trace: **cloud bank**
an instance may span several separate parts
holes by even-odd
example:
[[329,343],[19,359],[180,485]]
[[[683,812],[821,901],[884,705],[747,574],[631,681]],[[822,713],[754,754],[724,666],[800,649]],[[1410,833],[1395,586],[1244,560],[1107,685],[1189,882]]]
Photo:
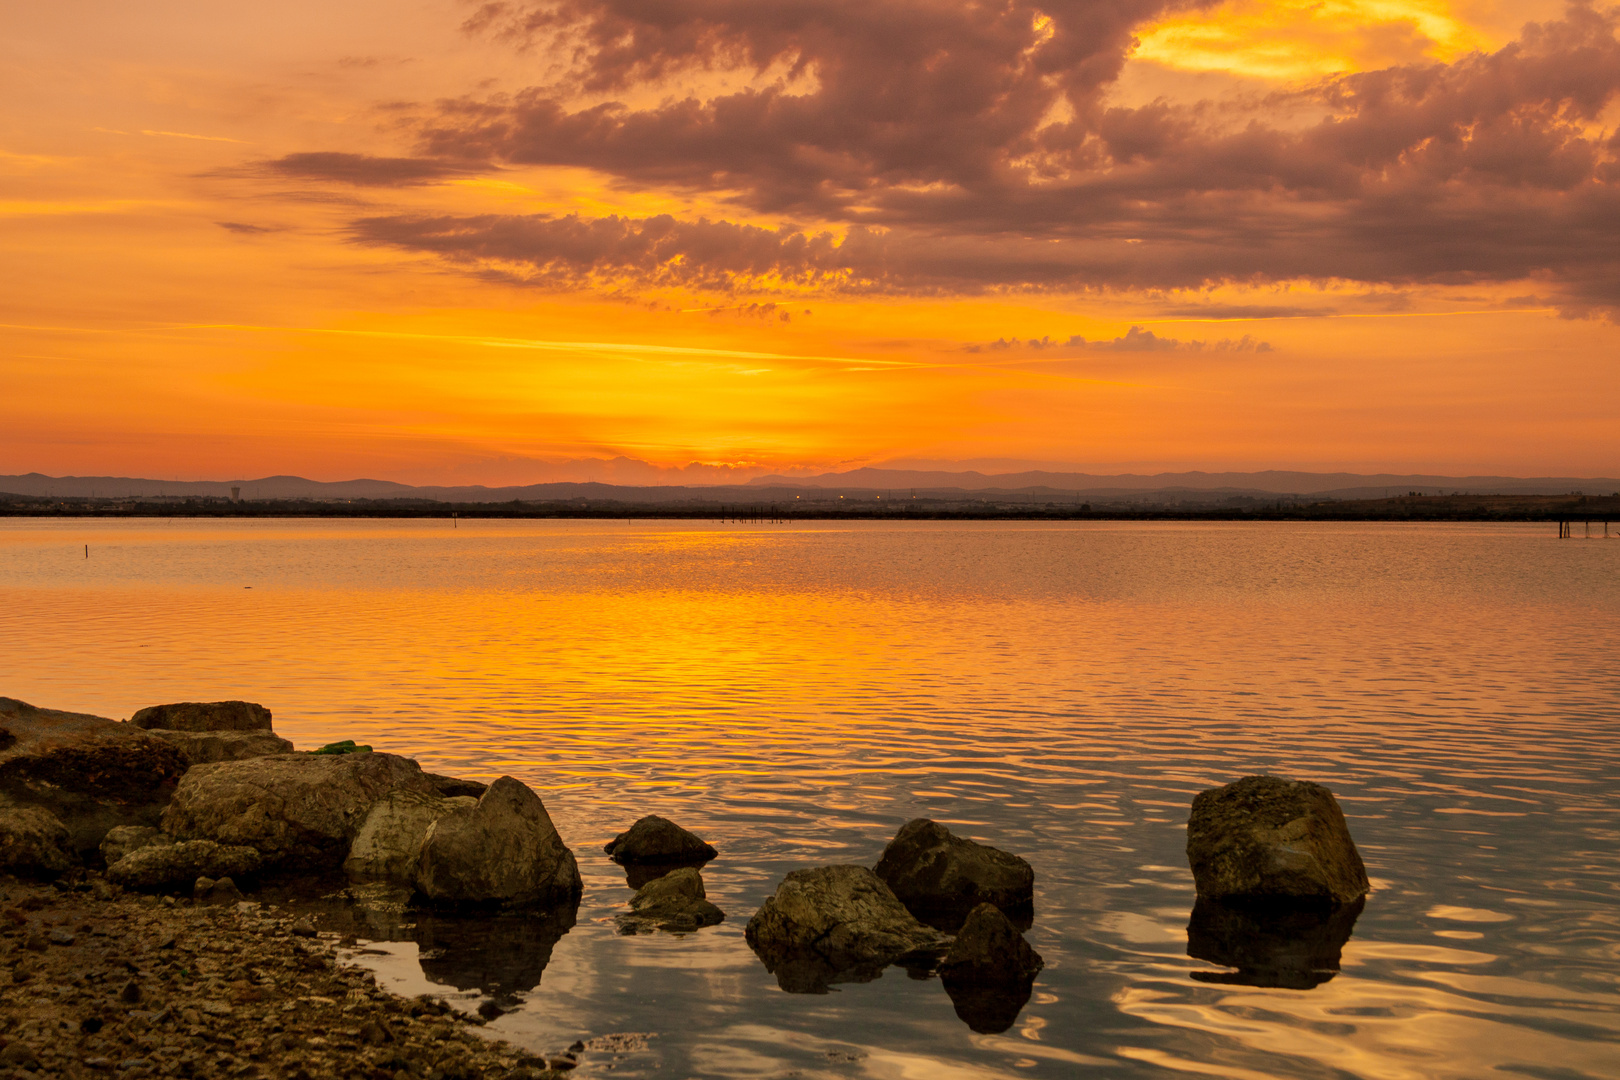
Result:
[[[823,223],[770,229],[723,220],[525,215],[374,216],[353,223],[353,240],[432,254],[481,274],[555,288],[631,289],[670,286],[725,292],[802,290],[920,295],[1030,290],[1163,290],[1308,279],[1395,286],[1536,281],[1568,313],[1620,307],[1620,136],[1608,128],[1620,86],[1616,11],[1579,3],[1494,53],[1346,75],[1255,103],[1247,114],[1200,103],[1112,106],[1107,99],[1140,26],[1177,6],[1162,0],[1064,0],[1036,3],[897,0],[566,0],[548,4],[487,3],[466,26],[561,62],[551,80],[510,95],[471,95],[443,103],[417,127],[417,157],[348,162],[353,155],[289,155],[274,168],[351,183],[425,183],[451,162],[590,167],[621,187],[692,193],[732,203],[741,215]],[[1317,108],[1323,119],[1299,128],[1271,120],[1282,104]],[[663,88],[724,77],[743,88],[670,96]]]

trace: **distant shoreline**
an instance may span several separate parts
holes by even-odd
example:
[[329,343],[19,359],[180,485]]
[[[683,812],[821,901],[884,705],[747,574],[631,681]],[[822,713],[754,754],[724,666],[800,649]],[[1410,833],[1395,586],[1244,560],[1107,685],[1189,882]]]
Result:
[[122,519],[165,518],[226,519],[328,518],[337,519],[592,519],[693,520],[747,523],[868,520],[1106,521],[1616,522],[1620,524],[1620,496],[1542,495],[1413,495],[1371,500],[1309,500],[1287,496],[1240,506],[1133,506],[1128,503],[1033,501],[1027,498],[848,500],[671,505],[594,500],[451,503],[416,499],[340,500],[232,500],[214,497],[159,499],[55,499],[0,494],[0,517]]

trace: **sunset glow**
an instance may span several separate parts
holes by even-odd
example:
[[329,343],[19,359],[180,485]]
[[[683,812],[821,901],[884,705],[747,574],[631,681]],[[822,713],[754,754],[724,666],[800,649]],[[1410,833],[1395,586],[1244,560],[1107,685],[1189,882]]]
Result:
[[275,474],[503,484],[550,478],[546,463],[621,455],[667,466],[699,460],[755,471],[840,468],[894,459],[1012,458],[1104,469],[1279,468],[1613,475],[1620,415],[1617,200],[1620,55],[1615,8],[1586,4],[1409,0],[1142,2],[773,4],[678,0],[652,8],[619,0],[242,5],[165,2],[15,7],[0,48],[7,111],[0,123],[0,244],[8,287],[0,300],[0,471],[211,478]]

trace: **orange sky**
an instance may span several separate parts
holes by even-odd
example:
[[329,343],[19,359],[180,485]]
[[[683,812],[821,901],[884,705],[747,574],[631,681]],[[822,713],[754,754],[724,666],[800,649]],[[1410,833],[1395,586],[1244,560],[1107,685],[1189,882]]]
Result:
[[272,474],[500,483],[556,478],[544,463],[621,455],[670,466],[697,460],[769,469],[839,468],[900,458],[1015,458],[1106,470],[1255,468],[1584,475],[1620,473],[1620,49],[1612,9],[1542,2],[1065,0],[1056,4],[697,0],[537,3],[77,3],[11,6],[0,18],[0,266],[0,471],[222,478]]

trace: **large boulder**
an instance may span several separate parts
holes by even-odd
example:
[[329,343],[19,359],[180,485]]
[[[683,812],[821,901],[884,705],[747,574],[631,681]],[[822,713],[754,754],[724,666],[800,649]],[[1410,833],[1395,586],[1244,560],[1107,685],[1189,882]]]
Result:
[[130,723],[139,728],[194,732],[248,732],[272,730],[271,712],[259,704],[242,701],[223,701],[206,703],[192,702],[174,703],[143,708],[132,715]]
[[671,863],[695,865],[717,857],[716,849],[692,833],[665,818],[647,814],[604,846],[604,851],[620,864],[658,864]]
[[574,855],[564,843],[536,793],[512,777],[500,777],[472,807],[460,807],[435,819],[424,837],[416,873],[416,888],[429,903],[515,908],[556,906],[579,900],[583,888]]
[[0,806],[0,872],[29,876],[53,877],[68,869],[73,860],[72,838],[64,824],[48,811],[35,806]]
[[152,844],[133,851],[108,866],[105,877],[113,883],[130,889],[157,889],[183,885],[189,887],[200,877],[215,878],[227,877],[236,878],[251,874],[259,868],[263,861],[258,850],[245,846],[220,844],[207,840],[188,840],[164,844]]
[[630,902],[633,913],[618,917],[620,933],[630,934],[659,930],[685,932],[720,923],[724,920],[724,913],[707,899],[701,873],[695,868],[683,867],[651,881],[640,888]]
[[188,763],[179,748],[130,725],[97,716],[41,709],[14,699],[0,698],[0,799],[16,805],[34,805],[48,811],[67,828],[73,850],[81,855],[94,853],[108,830],[121,824],[156,824]]
[[353,881],[390,881],[413,885],[424,840],[433,823],[448,813],[469,811],[477,806],[477,798],[463,796],[444,798],[436,794],[401,788],[394,790],[374,804],[351,844],[343,869]]
[[1198,897],[1235,903],[1310,904],[1324,906],[1352,903],[1365,895],[1369,887],[1367,875],[1342,813],[1332,793],[1322,785],[1270,776],[1250,776],[1219,788],[1204,791],[1195,797],[1188,825],[1187,850]]
[[994,905],[1028,927],[1032,915],[1034,873],[1028,862],[1018,856],[956,836],[939,823],[926,819],[915,819],[904,824],[885,849],[874,871],[906,906],[922,920],[947,931],[954,931],[973,908],[986,902]]
[[294,752],[293,743],[269,731],[226,731],[210,732],[157,729],[150,729],[152,734],[164,739],[179,748],[191,765],[240,760]]
[[296,753],[193,766],[185,775],[161,820],[164,831],[177,839],[208,839],[224,845],[255,847],[264,857],[265,865],[301,869],[339,865],[375,803],[396,789],[433,794],[432,786],[415,761],[387,753],[320,756]]
[[795,992],[825,992],[830,983],[876,979],[886,965],[943,953],[950,938],[918,921],[881,879],[864,866],[837,865],[794,871],[788,874],[747,924],[745,938],[784,989]]

